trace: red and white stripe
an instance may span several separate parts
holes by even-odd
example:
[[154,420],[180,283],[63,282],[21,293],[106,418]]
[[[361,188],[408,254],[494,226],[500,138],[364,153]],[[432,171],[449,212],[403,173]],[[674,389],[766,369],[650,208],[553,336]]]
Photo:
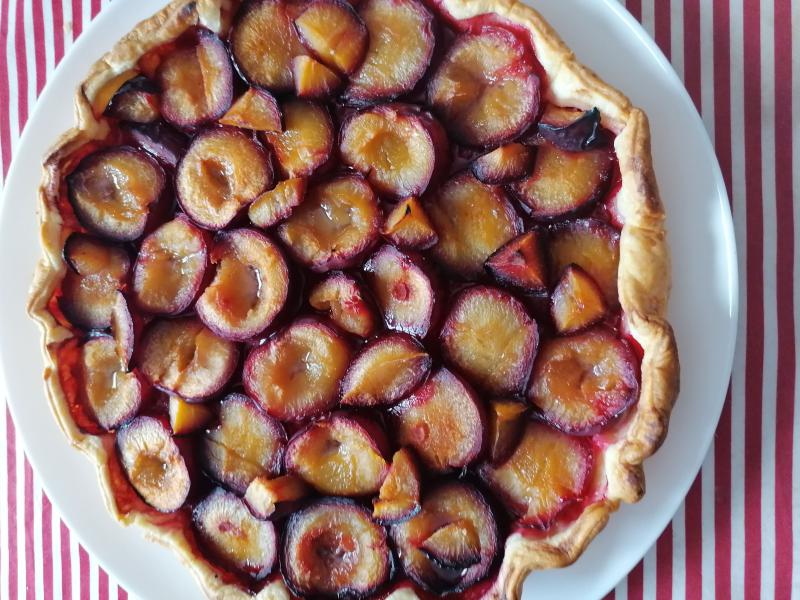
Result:
[[[800,460],[794,456],[800,446],[800,152],[800,38],[800,0],[625,0],[626,7],[639,19],[671,60],[697,106],[714,143],[731,197],[742,277],[740,334],[728,399],[711,450],[682,507],[655,546],[609,597],[620,599],[800,598],[800,499]],[[127,598],[125,591],[81,548],[44,495],[20,447],[7,408],[1,407],[0,418],[0,599]],[[0,0],[0,163],[4,177],[20,133],[45,80],[83,28],[109,0]]]

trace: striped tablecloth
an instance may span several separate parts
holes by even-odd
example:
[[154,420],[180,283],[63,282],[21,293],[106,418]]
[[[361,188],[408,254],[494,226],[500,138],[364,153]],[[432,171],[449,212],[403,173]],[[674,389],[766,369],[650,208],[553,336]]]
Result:
[[[792,458],[800,444],[800,388],[797,384],[800,308],[800,44],[800,11],[800,0],[626,0],[627,8],[641,21],[672,62],[694,100],[714,141],[732,202],[742,277],[741,316],[737,352],[727,401],[711,451],[676,518],[637,567],[619,585],[611,597],[634,600],[644,598],[800,598],[800,523],[800,461]],[[0,415],[0,598],[124,598],[128,595],[78,543],[45,496],[20,447],[9,412],[4,406]],[[20,133],[49,73],[107,0],[0,0],[0,154],[5,176]]]

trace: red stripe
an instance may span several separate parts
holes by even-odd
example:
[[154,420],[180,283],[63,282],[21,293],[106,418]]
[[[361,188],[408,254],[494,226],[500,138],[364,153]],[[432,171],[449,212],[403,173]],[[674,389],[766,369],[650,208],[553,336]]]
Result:
[[24,499],[25,545],[26,582],[27,598],[35,600],[36,596],[35,591],[35,571],[36,559],[34,551],[33,535],[34,527],[33,504],[33,473],[27,458],[24,461]]
[[655,41],[669,60],[671,56],[671,0],[658,0],[654,2],[654,25]]
[[729,194],[732,195],[731,117],[730,56],[730,0],[714,0],[713,21],[714,77],[715,145],[716,152]]
[[64,53],[64,24],[62,0],[52,0],[52,6],[53,27],[54,39],[54,63],[57,65],[63,57]]
[[701,474],[697,475],[685,499],[685,532],[684,532],[686,552],[684,565],[685,573],[686,600],[699,600],[702,596],[702,555],[703,549],[702,526],[702,497]]
[[[2,173],[4,181],[9,168],[11,157],[11,141],[9,117],[9,110],[0,110],[0,145],[2,148]],[[0,106],[6,107],[10,106],[8,55],[6,49],[6,43],[0,44],[0,67],[5,66],[4,68],[0,68]],[[0,40],[7,40],[8,36],[8,20],[9,4],[10,0],[0,0]]]
[[731,489],[731,392],[729,387],[716,433],[714,448],[715,498],[714,524],[715,530],[715,588],[718,598],[731,598],[731,501],[730,497]]
[[82,0],[71,0],[72,12],[72,35],[74,41],[79,36],[82,30]]
[[91,15],[93,19],[99,12],[101,8],[101,1],[99,0],[91,0]]
[[788,108],[792,106],[792,26],[791,3],[787,0],[775,2],[774,24],[775,28],[774,54],[775,58],[775,128],[777,251],[777,329],[778,339],[776,415],[778,414],[775,447],[775,598],[789,598],[792,592],[793,533],[792,492],[794,402],[796,361],[793,282],[794,272],[794,242],[793,203],[794,193],[793,184],[792,113]]
[[89,599],[91,594],[90,585],[89,557],[83,546],[79,546],[79,572],[80,594],[80,600]]
[[70,534],[68,529],[62,520],[60,524],[60,552],[61,574],[61,582],[62,598],[68,600],[72,598],[72,583],[71,562],[70,539]]
[[604,598],[603,600],[615,600],[615,590],[611,590]]
[[118,587],[118,600],[128,600],[128,595],[126,591],[121,587]]
[[628,600],[643,600],[643,562],[640,561],[629,574],[627,580],[627,586]]
[[702,112],[701,91],[701,75],[700,0],[684,0],[684,18],[683,22],[684,32],[684,83],[698,110]]
[[44,596],[45,600],[49,600],[53,598],[54,591],[53,586],[53,557],[52,534],[52,505],[47,497],[43,492],[41,507],[42,529],[42,576]]
[[28,117],[28,95],[27,65],[26,44],[24,26],[24,0],[17,0],[16,7],[15,36],[16,72],[19,76],[17,78],[18,93],[17,95],[18,121],[19,131],[21,132]]
[[673,535],[672,524],[670,523],[658,539],[656,546],[656,600],[671,600],[672,596],[672,586],[673,566],[672,562],[673,544]]
[[16,447],[15,431],[10,412],[6,406],[6,438],[7,442],[6,451],[7,478],[8,486],[7,492],[8,512],[8,566],[9,570],[8,589],[8,598],[16,598],[18,587],[17,527],[16,474],[16,465],[15,461]]
[[42,1],[37,1],[32,3],[33,29],[36,71],[36,92],[37,98],[43,87],[46,79],[46,43],[44,29],[44,21]]
[[98,586],[99,600],[109,600],[109,586],[108,575],[102,568],[98,566]]
[[642,4],[641,0],[625,0],[626,7],[629,11],[637,20],[641,22],[642,18]]

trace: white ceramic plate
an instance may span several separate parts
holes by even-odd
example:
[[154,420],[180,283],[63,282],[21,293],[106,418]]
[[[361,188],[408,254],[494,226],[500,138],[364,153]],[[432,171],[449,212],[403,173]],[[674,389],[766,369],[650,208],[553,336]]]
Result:
[[[682,390],[665,445],[647,464],[647,496],[637,505],[623,507],[575,565],[562,570],[534,574],[526,581],[524,598],[601,598],[639,561],[671,519],[695,477],[712,438],[723,402],[732,363],[737,317],[738,285],[735,245],[727,197],[717,162],[701,121],[676,74],[644,30],[615,0],[531,0],[584,62],[649,113],[653,129],[653,150],[660,187],[667,210],[674,265],[674,287],[670,315],[678,339],[682,368]],[[83,34],[48,83],[30,119],[12,163],[0,213],[0,357],[8,401],[29,458],[49,496],[73,532],[130,593],[146,599],[186,598],[188,590],[198,589],[190,573],[171,552],[144,539],[136,528],[121,528],[105,511],[92,465],[84,456],[70,448],[52,417],[41,384],[40,332],[24,311],[34,266],[40,255],[35,205],[41,158],[60,132],[74,124],[70,97],[92,63],[134,25],[164,5],[164,0],[111,3]]]

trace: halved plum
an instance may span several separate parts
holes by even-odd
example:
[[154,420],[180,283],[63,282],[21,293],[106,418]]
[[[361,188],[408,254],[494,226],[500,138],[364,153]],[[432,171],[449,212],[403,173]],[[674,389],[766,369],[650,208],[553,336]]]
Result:
[[169,419],[171,428],[174,435],[188,435],[196,432],[205,427],[212,419],[214,414],[208,405],[194,402],[188,402],[178,396],[170,395],[169,399],[168,408]]
[[222,337],[237,341],[254,338],[267,329],[284,305],[289,293],[289,269],[281,251],[275,243],[256,230],[243,228],[219,233],[211,251],[211,260],[216,266],[216,272],[212,281],[205,289],[195,305],[198,317],[212,330]]
[[576,152],[588,150],[608,144],[608,137],[602,128],[600,112],[596,107],[589,111],[583,112],[577,109],[565,108],[551,105],[546,108],[538,125],[538,134],[540,138],[568,152]]
[[416,388],[426,378],[432,363],[432,359],[423,346],[408,335],[396,333],[391,333],[375,339],[362,349],[350,365],[342,383],[341,404],[362,407],[384,406],[396,403]]
[[608,307],[612,309],[618,305],[617,279],[620,249],[620,232],[610,225],[596,218],[565,222],[552,228],[549,238],[550,269],[552,273],[562,273],[567,266],[574,264],[586,271],[602,289]]
[[142,390],[140,381],[134,373],[127,372],[127,366],[120,358],[116,341],[110,336],[103,335],[90,338],[82,347],[81,361],[83,390],[87,406],[97,422],[102,428],[110,431],[118,428],[137,414],[142,402]]
[[207,229],[221,229],[228,225],[242,208],[273,185],[273,172],[268,151],[243,130],[228,128],[206,129],[196,137],[177,167],[175,186],[178,198],[183,210],[199,225]]
[[607,307],[602,291],[590,275],[579,266],[572,264],[565,269],[551,297],[551,314],[557,330],[560,334],[574,333],[602,321],[607,313]]
[[412,91],[424,75],[431,61],[435,45],[434,22],[433,16],[423,3],[416,0],[368,0],[357,9],[369,33],[369,43],[366,55],[360,67],[350,78],[350,84],[344,94],[347,101],[354,104],[365,104],[392,99]]
[[207,431],[203,439],[203,454],[205,470],[212,478],[227,488],[239,494],[244,494],[251,482],[257,477],[275,477],[280,473],[287,437],[285,430],[279,422],[265,413],[261,409],[253,400],[242,394],[232,393],[225,397],[219,408],[219,421],[216,427]]
[[524,415],[527,409],[524,403],[512,400],[495,400],[489,403],[488,416],[488,427],[487,431],[488,439],[487,455],[490,462],[495,465],[504,462],[515,448],[521,437],[525,423]]
[[313,100],[323,100],[331,97],[342,87],[342,81],[336,73],[310,56],[295,56],[292,62],[292,70],[295,87],[295,92],[298,98]]
[[512,140],[530,126],[539,111],[540,86],[522,42],[507,30],[487,25],[475,34],[460,34],[455,40],[428,85],[428,102],[440,116],[454,138],[461,143],[473,146],[493,146]]
[[390,576],[390,553],[384,529],[372,521],[368,512],[363,508],[350,501],[336,498],[326,498],[318,501],[299,512],[292,514],[286,525],[283,552],[284,575],[289,585],[297,594],[314,597],[321,596],[356,598],[369,598]]
[[144,331],[139,349],[139,366],[145,376],[156,387],[191,400],[203,399],[219,391],[231,377],[237,365],[239,354],[236,344],[218,336],[206,327],[194,316],[175,319],[153,321]]
[[188,139],[186,135],[178,131],[162,121],[157,121],[153,123],[141,124],[122,124],[121,129],[127,133],[140,148],[156,158],[163,164],[175,168],[188,147]]
[[143,75],[139,75],[125,82],[114,95],[105,110],[105,114],[122,121],[127,121],[135,123],[151,123],[160,119],[161,115],[159,106],[160,102],[159,88],[155,83]]
[[380,488],[378,497],[373,500],[373,518],[381,524],[392,524],[401,522],[415,516],[421,508],[420,499],[420,473],[412,453],[408,448],[402,448],[393,455],[388,472]]
[[142,310],[153,314],[172,315],[181,313],[189,307],[199,292],[207,266],[207,250],[204,235],[185,215],[179,214],[176,218],[162,225],[143,240],[134,266],[132,286],[133,297],[137,307]]
[[375,195],[367,182],[361,176],[344,175],[309,188],[304,201],[278,229],[278,234],[295,258],[315,272],[323,272],[353,265],[374,243],[379,236],[380,213]]
[[256,88],[248,88],[233,104],[229,110],[218,120],[220,124],[239,128],[265,132],[265,131],[282,132],[282,116],[276,100],[268,91]]
[[334,413],[329,416],[309,424],[295,434],[288,444],[285,459],[285,467],[287,471],[300,477],[322,494],[340,496],[362,496],[377,493],[388,471],[386,458],[388,446],[384,431],[375,422],[367,418],[344,413]]
[[436,181],[445,173],[449,163],[448,143],[446,135],[440,124],[428,113],[415,106],[406,104],[391,104],[376,107],[353,114],[342,126],[340,149],[343,162],[363,174],[380,194],[395,198],[422,194],[432,181]]
[[327,163],[331,157],[335,136],[332,120],[328,111],[324,106],[309,101],[293,99],[283,102],[281,107],[284,119],[284,129],[282,133],[267,132],[263,134],[264,139],[272,148],[280,174],[287,178],[308,177]]
[[127,253],[122,247],[107,243],[95,237],[80,233],[73,233],[66,239],[63,254],[68,267],[62,282],[62,296],[59,301],[59,306],[69,321],[75,325],[89,329],[104,329],[110,326],[112,321],[112,312],[118,290],[122,289],[130,268],[130,259]]
[[123,369],[127,370],[133,355],[135,342],[135,330],[133,318],[128,306],[127,300],[121,292],[117,292],[115,301],[112,308],[111,321],[111,330],[116,346],[116,352]]
[[314,319],[305,318],[297,320],[262,345],[253,349],[244,363],[243,382],[249,396],[257,400],[269,414],[282,421],[300,421],[327,411],[335,405],[337,399],[339,384],[347,368],[350,357],[350,350],[346,342],[330,327]]
[[479,470],[480,476],[500,497],[508,509],[526,525],[546,529],[563,509],[582,498],[592,469],[592,455],[588,445],[583,440],[555,430],[542,423],[528,421],[522,437],[511,456],[497,467],[488,463],[481,466]]
[[278,182],[274,188],[261,194],[248,208],[248,217],[253,224],[262,228],[268,228],[288,218],[305,197],[307,182],[306,178],[292,178]]
[[427,334],[435,319],[438,309],[438,301],[435,277],[422,257],[410,254],[404,254],[391,245],[383,245],[364,265],[364,269],[381,311],[387,328],[424,338]]
[[86,228],[99,235],[116,241],[131,241],[140,237],[145,230],[151,206],[160,198],[166,182],[166,176],[160,165],[146,154],[129,146],[118,146],[100,150],[84,158],[67,178],[68,195],[77,217]]
[[438,235],[418,199],[413,195],[396,204],[386,217],[381,233],[390,241],[399,247],[407,249],[426,250],[438,242]]
[[258,519],[252,515],[243,501],[235,495],[217,487],[212,493],[196,506],[192,512],[192,522],[204,548],[224,564],[235,571],[246,575],[255,580],[264,579],[272,570],[276,562],[278,551],[278,538],[274,524],[270,521]]
[[391,527],[391,535],[398,549],[399,558],[404,570],[415,582],[437,593],[462,591],[486,577],[492,565],[498,549],[498,529],[493,513],[485,499],[477,489],[466,483],[452,481],[441,484],[425,495],[420,513],[409,520]]
[[310,0],[294,20],[295,27],[304,46],[324,64],[346,75],[352,73],[362,63],[368,47],[368,33],[364,23],[349,3],[343,0]]
[[505,184],[520,179],[529,174],[536,158],[534,149],[520,143],[510,143],[499,147],[475,159],[471,165],[471,170],[477,179],[486,184]]
[[197,29],[196,43],[192,46],[176,49],[164,57],[157,71],[157,79],[162,92],[161,103],[161,112],[166,121],[179,127],[190,129],[213,121],[225,114],[231,104],[233,96],[233,70],[226,46],[214,33],[206,29]]
[[300,500],[310,495],[313,491],[300,477],[290,474],[269,479],[265,477],[259,476],[252,480],[245,493],[244,500],[253,515],[260,519],[267,519],[275,513],[278,504],[286,504]]
[[541,237],[536,230],[530,230],[509,241],[488,258],[485,264],[486,270],[501,284],[514,287],[526,293],[535,294],[540,294],[548,292],[548,282],[547,263],[542,251]]
[[522,223],[502,189],[484,184],[468,173],[462,173],[453,177],[436,192],[426,207],[439,238],[432,250],[433,256],[448,269],[467,278],[478,278],[483,272],[484,262],[505,243],[522,233]]
[[457,376],[445,368],[440,368],[408,398],[390,410],[390,417],[396,441],[399,445],[413,448],[427,467],[437,472],[442,472],[465,467],[478,457],[483,446],[485,414],[483,408],[477,396],[470,387]]
[[524,306],[508,292],[495,288],[481,285],[468,288],[460,293],[453,301],[452,309],[445,321],[440,336],[443,353],[447,360],[476,386],[495,395],[521,393],[526,385],[533,365],[539,338],[537,322],[527,313]]
[[127,478],[140,497],[150,506],[163,513],[174,512],[183,506],[189,492],[191,484],[189,473],[184,459],[178,447],[167,428],[156,418],[145,416],[138,416],[116,432],[116,447],[119,458]]
[[629,346],[606,327],[599,326],[578,334],[551,339],[543,344],[535,366],[531,385],[528,392],[531,403],[538,409],[545,420],[556,428],[573,435],[591,435],[607,426],[615,420],[637,400],[639,391],[638,368],[636,358]]
[[374,333],[377,327],[377,317],[373,305],[367,300],[368,296],[362,285],[351,276],[342,272],[332,272],[316,285],[309,294],[309,303],[314,309],[328,313],[333,323],[345,331],[363,338],[368,338]]

